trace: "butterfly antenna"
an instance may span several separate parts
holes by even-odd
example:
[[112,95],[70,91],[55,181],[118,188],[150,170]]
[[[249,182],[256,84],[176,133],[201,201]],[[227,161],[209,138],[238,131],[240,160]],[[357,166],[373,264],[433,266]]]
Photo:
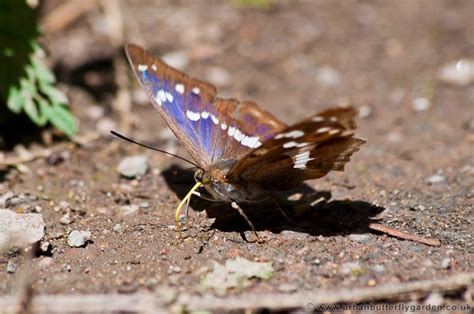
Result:
[[130,142],[143,147],[156,151],[172,156],[187,162],[198,168],[201,168],[197,164],[185,158],[175,154],[156,148],[152,147],[142,143],[140,143],[123,135],[118,133],[114,131],[110,131],[112,134],[122,139]]

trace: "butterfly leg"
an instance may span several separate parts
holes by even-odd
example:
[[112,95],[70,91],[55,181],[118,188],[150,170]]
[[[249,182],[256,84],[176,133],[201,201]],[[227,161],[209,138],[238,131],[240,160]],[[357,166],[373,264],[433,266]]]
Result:
[[294,222],[290,219],[279,205],[277,201],[272,197],[273,198],[271,198],[273,202],[277,207],[282,215],[286,220],[292,224],[294,224]]
[[261,240],[253,224],[241,208],[236,202],[231,202],[231,204],[232,208],[236,209],[239,213],[245,220],[249,226],[250,226],[254,233],[258,242],[261,242]]
[[186,224],[188,219],[189,214],[190,202],[191,198],[188,198],[187,202],[186,203],[185,212],[184,223],[182,224]]

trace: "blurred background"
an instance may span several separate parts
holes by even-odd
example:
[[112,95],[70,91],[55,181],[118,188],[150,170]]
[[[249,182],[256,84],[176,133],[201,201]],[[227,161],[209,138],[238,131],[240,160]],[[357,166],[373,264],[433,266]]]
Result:
[[[281,1],[273,0],[106,0],[92,1],[28,0],[1,0],[0,11],[0,208],[43,215],[47,229],[42,242],[45,248],[31,261],[36,270],[31,279],[33,290],[45,293],[76,293],[133,292],[167,286],[177,294],[203,291],[200,280],[212,260],[223,261],[240,255],[256,261],[273,261],[276,275],[269,281],[259,281],[251,293],[279,291],[283,293],[339,287],[353,288],[442,277],[473,269],[472,209],[474,121],[474,1],[414,0],[382,1],[356,0]],[[110,129],[182,156],[187,155],[154,109],[133,76],[123,50],[125,42],[139,44],[174,67],[216,86],[220,96],[254,101],[289,124],[330,106],[350,103],[359,109],[359,135],[368,140],[342,173],[334,173],[308,185],[331,196],[319,206],[320,196],[297,193],[289,199],[299,204],[287,210],[299,227],[282,222],[277,211],[250,212],[249,217],[268,241],[264,246],[244,242],[239,235],[246,228],[239,217],[225,217],[212,222],[203,210],[192,214],[188,226],[194,234],[186,244],[177,244],[172,213],[182,195],[170,186],[180,169],[172,165],[180,162],[111,137]],[[445,246],[435,249],[367,232],[367,220],[374,207],[383,212],[382,219],[395,228],[440,239]],[[117,167],[124,156],[145,155],[143,166],[128,180]],[[0,293],[13,291],[15,268],[1,268],[0,273]],[[78,248],[66,240],[73,230],[89,232]],[[0,261],[9,265],[24,265],[21,255],[13,253]],[[188,189],[192,179],[180,183]],[[221,215],[231,215],[229,210],[220,210]]]
[[[472,82],[473,26],[470,1],[401,1],[396,3],[380,1],[300,1],[246,0],[210,1],[61,1],[30,1],[21,8],[23,1],[6,1],[3,5],[7,33],[17,31],[16,42],[4,40],[4,45],[19,44],[15,76],[9,75],[2,89],[3,109],[8,102],[10,112],[27,113],[29,117],[17,123],[17,119],[26,115],[9,115],[3,110],[0,146],[4,149],[10,150],[30,128],[28,120],[39,126],[52,124],[70,136],[92,130],[106,136],[109,129],[120,127],[122,131],[137,130],[145,139],[152,140],[162,123],[158,116],[142,115],[142,111],[150,110],[145,94],[137,86],[124,59],[123,46],[125,41],[140,44],[176,68],[216,85],[221,96],[255,100],[268,110],[291,123],[323,107],[343,103],[352,103],[362,108],[362,115],[376,118],[379,111],[390,112],[392,122],[405,111],[412,112],[424,111],[441,100],[434,99],[440,82],[462,87],[448,91],[450,99],[443,99],[442,111],[454,107],[468,109],[459,101],[459,97],[472,102]],[[31,64],[42,64],[53,72],[58,82],[49,84],[59,92],[43,87],[40,68],[36,84],[19,84],[23,74],[21,68],[35,50],[37,56]],[[31,102],[16,96],[15,87],[32,90]],[[7,55],[3,73],[12,67]],[[64,104],[65,110],[55,110],[57,102]],[[15,16],[20,11],[26,18],[6,19]],[[31,132],[38,137],[44,131],[35,129]],[[34,48],[21,46],[22,40]],[[458,123],[472,123],[466,120]]]

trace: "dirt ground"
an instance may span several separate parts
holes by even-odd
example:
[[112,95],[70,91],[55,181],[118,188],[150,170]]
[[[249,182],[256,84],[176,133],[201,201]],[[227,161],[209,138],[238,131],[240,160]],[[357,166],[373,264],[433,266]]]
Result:
[[[380,286],[422,280],[441,279],[462,273],[472,273],[474,268],[473,214],[474,160],[474,84],[462,86],[441,82],[438,74],[442,65],[465,58],[474,58],[474,1],[274,1],[267,7],[244,6],[240,1],[124,1],[123,20],[127,41],[141,44],[158,56],[165,56],[191,75],[216,84],[220,96],[254,100],[287,123],[293,123],[329,106],[348,102],[361,109],[358,134],[369,141],[353,157],[343,173],[334,173],[279,196],[281,207],[295,223],[287,222],[273,205],[248,206],[244,208],[265,242],[251,243],[252,234],[242,218],[229,206],[193,200],[183,242],[179,242],[174,222],[174,209],[194,181],[185,163],[106,135],[82,146],[60,142],[55,154],[5,171],[0,186],[0,195],[11,191],[16,195],[29,194],[22,203],[9,207],[16,212],[34,212],[39,205],[46,224],[45,240],[52,245],[45,253],[40,250],[30,262],[19,252],[0,257],[0,295],[13,293],[23,269],[31,269],[30,281],[35,294],[91,294],[171,291],[174,296],[184,293],[197,296],[217,293],[202,285],[202,280],[213,268],[213,260],[221,264],[239,256],[255,262],[272,262],[273,276],[269,279],[251,279],[249,287],[226,290],[221,297],[250,293],[254,295],[276,293],[290,296],[295,293]],[[81,121],[80,134],[113,129],[123,132],[121,117],[112,106],[117,88],[112,68],[114,51],[106,34],[103,11],[92,9],[60,32],[45,35],[44,43],[63,89],[70,98],[72,109]],[[127,135],[161,148],[185,154],[133,80],[132,111],[126,115],[133,125]],[[387,236],[367,229],[371,219],[406,232],[439,239],[443,245],[435,247]],[[132,180],[121,178],[116,169],[122,157],[146,154],[152,167],[144,177]],[[66,241],[71,230],[91,230],[91,240],[83,247],[71,248]],[[463,289],[440,297],[445,302],[468,303],[473,286],[466,294]],[[139,205],[132,214],[123,213],[125,205]],[[5,271],[8,261],[18,266],[15,273]],[[51,6],[43,8],[43,16],[55,9]],[[15,156],[15,151],[7,151],[5,156]]]

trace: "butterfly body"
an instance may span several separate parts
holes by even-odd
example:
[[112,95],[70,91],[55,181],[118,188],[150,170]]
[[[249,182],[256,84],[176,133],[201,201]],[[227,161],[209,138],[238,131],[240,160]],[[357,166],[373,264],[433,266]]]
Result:
[[229,180],[227,176],[233,167],[237,162],[237,160],[227,160],[225,161],[220,161],[212,165],[207,169],[198,169],[195,173],[195,180],[198,182],[202,182],[202,184],[213,198],[215,200],[229,203],[233,201],[238,202],[246,202],[248,203],[260,201],[266,198],[266,191],[257,186],[245,181]]
[[293,189],[306,180],[319,178],[334,170],[342,171],[352,155],[366,141],[354,136],[356,110],[350,107],[328,109],[295,124],[288,126],[253,102],[219,98],[213,85],[192,78],[155,58],[141,47],[131,44],[126,47],[128,59],[138,79],[154,106],[194,160],[198,168],[194,176],[198,183],[187,196],[202,184],[213,198],[220,201],[229,202],[244,215],[237,203],[263,200],[270,192]]

